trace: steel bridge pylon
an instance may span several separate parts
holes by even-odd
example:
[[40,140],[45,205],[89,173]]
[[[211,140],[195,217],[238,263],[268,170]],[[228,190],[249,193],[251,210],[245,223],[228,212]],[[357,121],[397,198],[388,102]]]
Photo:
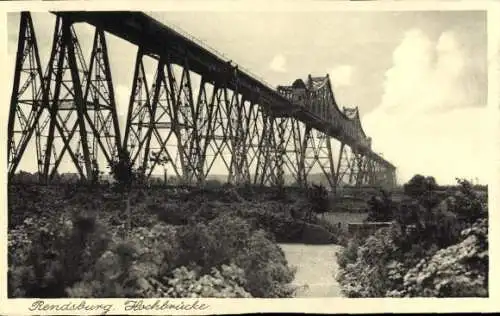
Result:
[[[390,186],[395,185],[395,168],[390,167],[366,149],[370,142],[361,129],[357,109],[345,109],[341,114],[336,104],[328,77],[309,77],[306,84],[278,89],[274,93],[291,103],[300,103],[303,110],[328,126],[320,128],[315,127],[285,107],[274,106],[275,99],[241,77],[238,67],[228,62],[209,66],[206,72],[197,72],[188,51],[167,47],[163,54],[155,54],[139,45],[136,57],[123,141],[121,138],[105,33],[102,28],[96,27],[90,57],[85,59],[73,26],[74,22],[66,15],[57,15],[51,54],[43,76],[33,24],[29,13],[23,12],[21,16],[13,90],[10,108],[8,131],[9,177],[13,177],[32,137],[36,145],[36,161],[40,178],[44,182],[51,181],[60,169],[63,157],[69,156],[72,165],[82,179],[92,180],[103,163],[110,164],[127,152],[132,165],[149,179],[161,169],[170,171],[182,184],[201,185],[214,174],[223,174],[227,183],[272,186],[296,185],[305,187],[320,180],[334,192],[342,184],[355,186],[384,184]],[[145,58],[155,62],[152,73],[145,65]],[[353,139],[360,139],[365,151],[354,145]]]
[[84,57],[73,27],[73,22],[64,17],[57,16],[52,48],[47,67],[43,75],[31,14],[23,11],[20,18],[20,27],[12,96],[10,107],[8,130],[8,149],[9,179],[13,176],[34,134],[36,149],[36,160],[40,181],[45,182],[51,181],[57,173],[64,157],[69,156],[70,164],[74,167],[81,178],[89,180],[97,176],[96,172],[99,167],[99,160],[103,159],[109,164],[115,158],[121,147],[118,121],[109,61],[104,33],[96,29],[91,55],[87,63]]

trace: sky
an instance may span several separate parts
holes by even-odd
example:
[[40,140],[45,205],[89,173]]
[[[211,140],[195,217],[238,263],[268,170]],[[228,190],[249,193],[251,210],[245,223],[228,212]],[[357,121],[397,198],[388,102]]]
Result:
[[[157,20],[182,29],[257,75],[273,86],[290,84],[296,79],[329,74],[333,84],[334,93],[340,106],[355,106],[359,108],[364,131],[373,139],[373,149],[398,167],[398,182],[403,183],[417,173],[434,176],[441,184],[455,183],[455,177],[463,177],[484,183],[488,177],[482,163],[487,155],[484,136],[487,98],[487,57],[486,16],[484,12],[449,11],[381,12],[355,11],[341,12],[156,12],[150,14]],[[113,36],[107,36],[119,115],[123,125],[127,109],[137,48]],[[42,62],[44,66],[49,55],[55,18],[48,13],[33,13]],[[14,65],[19,18],[19,14],[8,14],[9,65]],[[92,39],[92,28],[79,24],[76,29],[84,52],[88,53]]]

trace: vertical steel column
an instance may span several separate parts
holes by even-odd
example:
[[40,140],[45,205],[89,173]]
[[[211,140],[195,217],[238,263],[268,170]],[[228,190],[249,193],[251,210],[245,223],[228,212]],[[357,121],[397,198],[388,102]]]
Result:
[[176,107],[181,119],[179,127],[180,129],[180,138],[177,142],[181,143],[180,152],[179,152],[183,166],[184,180],[186,184],[194,184],[195,179],[197,178],[196,173],[197,159],[199,158],[193,150],[191,146],[191,140],[194,140],[198,138],[195,117],[196,108],[194,103],[189,64],[187,58],[184,58],[184,63],[182,66],[182,75],[179,83],[178,90]]
[[144,54],[141,48],[139,48],[136,57],[132,86],[128,109],[127,119],[123,143],[122,147],[129,152],[132,165],[136,167],[142,167],[145,158],[143,148],[147,139],[150,134],[149,130],[153,120],[153,114],[150,102],[150,88],[147,81],[143,60]]
[[84,113],[87,123],[91,130],[92,148],[91,153],[93,163],[98,164],[99,152],[103,154],[107,164],[109,165],[121,150],[121,138],[116,105],[114,93],[113,84],[104,32],[96,28],[89,66],[87,73],[86,84],[83,98],[86,105]]
[[228,95],[227,86],[222,78],[214,88],[210,112],[210,134],[207,140],[208,144],[206,148],[206,154],[209,158],[207,162],[207,175],[212,169],[216,161],[220,161],[224,164],[225,172],[228,172],[227,182],[231,177],[231,161],[227,161],[223,154],[227,152],[232,153],[230,144],[229,143],[232,136],[232,132],[229,128],[230,124],[231,107]]
[[285,147],[285,119],[273,116],[272,113],[266,116],[267,125],[266,123],[267,128],[264,134],[265,140],[262,144],[262,150],[264,155],[262,155],[260,173],[262,177],[261,183],[265,185],[278,186],[284,186],[284,155],[286,152]]
[[345,176],[349,174],[348,172],[350,168],[349,149],[347,145],[343,142],[341,142],[338,159],[337,162],[336,183],[337,186],[345,182]]
[[275,170],[274,168],[275,148],[274,137],[275,121],[271,114],[262,107],[259,112],[261,114],[262,122],[262,128],[260,136],[257,155],[256,176],[256,180],[255,184],[264,186],[265,185],[273,185],[274,175]]
[[184,130],[186,127],[187,122],[185,122],[184,114],[181,110],[181,107],[184,106],[183,99],[181,99],[183,91],[182,86],[183,88],[185,77],[185,69],[183,68],[181,77],[181,81],[178,85],[170,61],[167,61],[166,65],[168,82],[169,85],[170,97],[172,104],[171,112],[172,128],[177,140],[177,149],[181,170],[182,182],[187,183],[189,176],[189,172],[185,157],[186,157],[184,145],[185,138],[185,134]]
[[42,148],[40,132],[40,127],[46,119],[42,120],[41,118],[46,109],[42,101],[44,86],[42,71],[39,55],[35,32],[31,16],[29,12],[21,12],[14,76],[12,93],[9,111],[8,128],[7,152],[8,162],[8,176],[10,180],[13,177],[35,130],[37,130],[36,137],[37,154],[36,156],[39,168],[39,172],[41,172]]
[[[80,78],[79,68],[84,74],[86,69],[71,21],[66,17],[57,16],[53,47],[49,61],[46,88],[44,92],[44,98],[46,105],[50,110],[50,119],[47,144],[44,155],[43,178],[50,181],[58,171],[58,166],[67,150],[81,178],[89,180],[93,178],[92,162],[85,123],[85,112],[87,108],[83,98],[83,88],[85,84],[85,78]],[[75,134],[79,136],[73,145],[71,144]],[[80,164],[79,158],[83,164],[83,170]],[[57,141],[60,137],[62,144]],[[51,155],[55,155],[52,161]],[[52,91],[52,81],[54,86]]]
[[256,164],[256,158],[257,158],[260,129],[257,118],[259,114],[258,105],[249,100],[242,99],[239,111],[240,109],[242,123],[239,127],[239,130],[236,135],[237,135],[238,142],[244,144],[240,147],[241,151],[241,167],[243,171],[241,179],[242,183],[250,184],[255,182],[255,170],[253,170]]
[[199,87],[197,99],[193,115],[193,130],[190,145],[190,155],[194,161],[193,165],[196,178],[195,180],[197,184],[203,184],[205,180],[204,168],[205,164],[205,157],[203,153],[204,145],[206,141],[202,136],[207,131],[206,127],[207,123],[208,101],[206,91],[206,79],[202,76]]
[[287,174],[293,178],[296,184],[300,183],[299,178],[299,166],[301,147],[300,134],[300,130],[299,126],[300,122],[292,117],[285,117],[280,119],[284,121],[282,122],[283,128],[280,135],[280,139],[282,142],[282,167],[283,177]]
[[300,141],[301,143],[300,148],[299,167],[298,171],[299,185],[300,187],[304,188],[308,186],[307,180],[306,159],[306,155],[308,144],[308,140],[310,136],[311,128],[307,126],[305,126],[305,128],[303,132],[302,137]]
[[338,182],[337,181],[337,172],[333,157],[333,152],[331,146],[331,137],[325,135],[327,143],[327,152],[328,162],[330,167],[330,171],[328,175],[328,179],[330,184],[330,187],[334,195],[336,195]]
[[247,150],[248,142],[246,135],[245,116],[245,100],[243,96],[240,97],[238,86],[238,78],[235,78],[235,87],[236,87],[231,100],[231,132],[231,146],[232,150],[231,169],[229,182],[238,184],[248,183],[248,170],[246,167]]
[[304,136],[301,161],[304,168],[304,179],[306,179],[305,185],[309,182],[308,177],[315,166],[318,166],[321,171],[320,175],[326,179],[331,190],[335,192],[336,188],[335,173],[336,175],[335,167],[333,160],[330,139],[330,137],[320,131],[305,127],[307,128]]
[[210,98],[206,95],[206,85],[204,85],[203,94],[204,92],[204,107],[201,108],[205,110],[203,114],[204,115],[200,115],[200,119],[204,122],[202,123],[203,129],[200,134],[200,138],[204,140],[201,144],[200,161],[199,163],[202,164],[203,175],[202,179],[205,180],[209,173],[213,164],[214,160],[208,160],[207,157],[212,149],[212,142],[214,138],[215,131],[214,124],[214,118],[216,114],[216,110],[217,106],[216,102],[217,98],[216,97],[219,86],[217,82],[212,86],[212,94]]
[[231,163],[232,167],[232,181],[236,184],[241,184],[246,183],[247,176],[245,167],[246,159],[246,153],[247,141],[245,137],[244,127],[244,123],[245,99],[240,95],[238,90],[236,90],[232,97],[231,126],[232,131],[231,146],[233,151]]
[[84,114],[87,109],[86,105],[83,99],[82,84],[79,75],[79,68],[77,62],[75,49],[76,37],[73,36],[72,29],[72,22],[63,17],[63,42],[67,49],[67,57],[72,79],[76,109],[78,126],[79,127],[80,139],[83,153],[83,161],[86,171],[86,176],[88,180],[92,180],[93,176],[92,165],[92,159],[90,154],[89,145],[84,117]]

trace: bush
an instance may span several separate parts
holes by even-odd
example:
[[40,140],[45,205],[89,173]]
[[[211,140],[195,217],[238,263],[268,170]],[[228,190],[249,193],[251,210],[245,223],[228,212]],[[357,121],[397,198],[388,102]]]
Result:
[[246,289],[251,293],[253,297],[272,298],[278,298],[293,297],[296,289],[291,283],[294,279],[295,273],[295,269],[288,267],[287,261],[281,248],[277,245],[269,240],[267,233],[261,230],[257,230],[251,237],[248,242],[246,249],[237,254],[234,262],[245,270],[245,274],[247,281]]
[[[236,195],[222,192],[227,203],[210,200],[222,196],[220,192],[201,194],[184,202],[186,189],[164,191],[131,189],[127,198],[133,205],[128,212],[123,212],[125,205],[124,191],[116,192],[113,187],[101,186],[92,189],[92,199],[88,198],[90,188],[82,189],[75,185],[62,190],[58,187],[34,187],[10,186],[9,191],[9,213],[17,212],[16,222],[9,231],[9,297],[161,297],[167,295],[208,295],[219,297],[291,297],[296,290],[292,285],[294,270],[289,268],[283,252],[276,242],[275,235],[301,241],[304,221],[290,218],[285,202],[242,201]],[[213,292],[198,292],[182,284],[180,292],[172,289],[176,279],[184,279],[191,274],[201,284],[214,283]],[[310,228],[313,241],[331,238],[330,232],[320,227]],[[95,217],[71,218],[80,209],[100,210]]]
[[439,250],[432,257],[423,259],[414,267],[409,270],[404,277],[404,288],[400,290],[389,291],[388,296],[399,297],[409,296],[432,297],[488,297],[488,244],[487,221],[483,219],[477,222],[470,228],[464,230],[461,235],[463,239],[460,243]]
[[445,200],[444,205],[448,210],[456,214],[459,220],[466,224],[471,224],[482,218],[487,217],[487,195],[481,196],[476,192],[468,181],[461,179],[457,179],[459,186],[458,190],[453,193]]
[[160,203],[156,201],[152,201],[154,202],[147,205],[148,212],[156,215],[159,220],[165,223],[173,225],[186,225],[188,222],[191,215],[187,212],[185,212],[186,208],[182,207],[179,203]]
[[431,192],[437,190],[438,186],[434,178],[432,177],[426,177],[418,174],[413,177],[403,186],[404,192],[407,195],[414,198],[418,198],[426,195]]
[[321,214],[329,211],[330,203],[328,196],[328,192],[323,185],[317,185],[313,184],[307,191],[307,195],[310,205],[312,213],[317,214]]
[[91,269],[87,271],[82,280],[69,287],[66,291],[70,297],[76,297],[80,298],[85,297],[114,298],[137,297],[145,297],[143,294],[147,291],[150,286],[147,280],[148,276],[154,273],[154,269],[150,271],[146,269],[139,269],[140,265],[134,262],[138,259],[137,249],[131,244],[126,242],[122,242],[103,253],[99,259]]
[[303,222],[281,214],[277,212],[270,211],[263,208],[252,208],[250,209],[240,209],[235,212],[237,216],[240,216],[245,219],[256,229],[262,229],[271,234],[277,242],[302,242],[302,234],[305,223]]
[[470,221],[475,218],[486,217],[487,209],[484,201],[465,183],[459,181],[458,193],[447,198],[437,206],[430,207],[434,202],[423,194],[417,199],[403,200],[396,210],[393,227],[380,229],[372,236],[365,239],[353,239],[337,257],[340,270],[337,278],[345,295],[349,297],[421,296],[445,297],[474,296],[487,296],[488,275],[487,233],[485,219],[480,220],[471,228]]
[[[240,208],[236,210],[230,211],[237,216],[244,218],[255,228],[264,230],[272,235],[277,242],[282,243],[330,244],[338,242],[337,237],[340,233],[338,228],[326,220],[321,219],[315,216],[311,218],[310,222],[307,222],[294,210],[299,209],[295,204],[290,208],[286,205],[276,202],[267,202]],[[290,216],[294,213],[296,217]]]
[[355,239],[353,238],[348,241],[346,246],[341,251],[336,254],[337,258],[337,262],[340,269],[344,269],[349,264],[356,262],[358,254],[358,250],[361,244],[360,240],[359,239]]
[[339,253],[339,266],[342,266],[337,277],[337,279],[341,285],[343,294],[348,297],[381,297],[385,294],[385,290],[389,285],[388,270],[385,266],[385,263],[395,248],[388,232],[385,228],[375,232],[375,235],[368,238],[355,252],[351,246],[348,253]]
[[337,242],[337,238],[329,231],[322,226],[313,224],[305,223],[301,236],[301,241],[306,244],[332,244]]
[[[167,294],[176,297],[180,295],[195,296],[206,294],[215,297],[246,297],[250,295],[254,297],[289,297],[293,295],[295,289],[290,285],[294,277],[294,270],[290,269],[280,247],[274,243],[272,236],[261,230],[257,230],[245,220],[228,212],[222,212],[219,216],[212,220],[204,222],[191,222],[186,225],[173,227],[162,223],[155,225],[151,230],[143,229],[134,234],[145,238],[136,238],[141,242],[136,246],[140,249],[147,249],[140,255],[157,264],[158,273],[150,284],[164,284],[157,287]],[[198,289],[198,285],[202,287],[207,287],[211,281],[218,285],[210,292]],[[189,286],[188,279],[195,282],[196,286]],[[170,289],[174,285],[179,288]]]
[[367,221],[380,222],[385,222],[392,221],[396,212],[396,204],[392,201],[390,193],[384,190],[380,190],[381,196],[372,196],[370,200],[367,202],[368,206],[368,214]]
[[164,296],[177,298],[190,297],[205,297],[228,298],[252,298],[251,294],[247,292],[244,288],[246,281],[243,270],[235,265],[222,265],[220,269],[216,268],[212,268],[211,273],[207,274],[201,276],[196,270],[190,270],[185,267],[181,267],[174,270],[171,278],[168,278],[166,284],[168,286],[164,291]]
[[281,249],[268,234],[261,230],[254,230],[247,221],[231,214],[223,214],[208,223],[199,223],[182,227],[178,233],[179,246],[184,250],[177,262],[178,266],[201,266],[203,274],[209,273],[211,269],[226,265],[234,264],[244,270],[247,281],[245,288],[253,297],[287,297],[292,295],[293,291],[289,289],[289,284],[293,281],[294,271],[287,266],[287,262]]
[[460,225],[455,215],[444,208],[440,207],[436,207],[432,209],[427,209],[415,201],[403,201],[400,206],[395,219],[395,242],[402,251],[407,251],[415,245],[420,245],[426,249],[434,245],[440,248],[448,246],[458,241],[460,232]]
[[85,215],[76,215],[72,220],[62,217],[45,222],[42,227],[37,226],[40,222],[27,219],[25,223],[27,227],[21,227],[28,234],[17,237],[17,230],[11,231],[9,255],[9,297],[31,297],[46,298],[65,297],[65,289],[84,278],[84,273],[93,267],[100,256],[106,249],[110,241],[110,237],[106,229],[97,223],[93,216]]

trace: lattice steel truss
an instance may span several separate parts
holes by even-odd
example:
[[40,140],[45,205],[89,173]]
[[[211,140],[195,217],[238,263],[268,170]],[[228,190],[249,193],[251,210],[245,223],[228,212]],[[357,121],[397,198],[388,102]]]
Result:
[[[55,175],[66,153],[80,176],[88,180],[95,176],[95,169],[102,163],[111,163],[123,148],[129,152],[132,163],[148,177],[158,173],[158,168],[173,170],[174,175],[185,184],[202,185],[212,173],[226,174],[228,183],[281,186],[293,183],[304,187],[316,181],[318,174],[334,192],[339,185],[395,185],[395,168],[371,151],[371,140],[363,133],[357,108],[339,108],[334,97],[329,77],[308,77],[305,83],[299,79],[291,86],[280,86],[272,95],[262,89],[230,62],[210,64],[180,45],[164,46],[161,51],[139,45],[136,60],[123,142],[121,140],[104,29],[97,26],[89,62],[84,58],[71,20],[65,14],[57,16],[53,45],[45,76],[43,76],[32,21],[29,13],[22,13],[8,131],[9,176],[14,174],[33,134],[36,140],[38,170],[43,181],[49,181]],[[152,58],[156,69],[150,83],[144,58]],[[208,70],[199,71],[201,62]]]
[[[31,17],[29,13],[22,12],[20,22],[20,32],[12,97],[11,102],[8,132],[9,138],[9,175],[13,176],[34,133],[36,141],[38,171],[42,182],[50,181],[57,172],[64,157],[68,154],[71,162],[82,179],[92,179],[99,164],[100,153],[108,164],[116,157],[120,146],[120,135],[108,56],[104,32],[96,29],[90,60],[90,65],[88,69],[71,22],[63,17],[57,17],[51,53],[45,75],[41,76],[41,66]],[[29,70],[30,75],[20,89],[20,80],[23,72]],[[26,104],[32,104],[29,114],[23,109]],[[31,87],[31,93],[26,97],[26,87]],[[15,134],[21,134],[22,138],[16,139]]]
[[36,147],[38,171],[42,173],[43,169],[42,156],[44,152],[43,147],[44,145],[40,130],[46,125],[48,113],[47,109],[42,101],[43,93],[43,78],[41,64],[38,52],[38,48],[32,20],[29,13],[23,12],[21,14],[15,69],[8,124],[8,150],[9,176],[11,177],[16,170],[33,134],[36,133]]

